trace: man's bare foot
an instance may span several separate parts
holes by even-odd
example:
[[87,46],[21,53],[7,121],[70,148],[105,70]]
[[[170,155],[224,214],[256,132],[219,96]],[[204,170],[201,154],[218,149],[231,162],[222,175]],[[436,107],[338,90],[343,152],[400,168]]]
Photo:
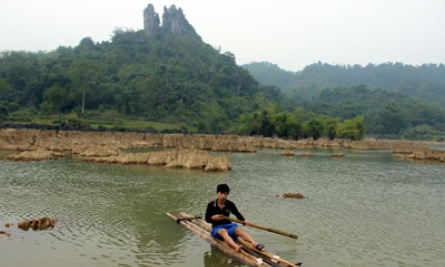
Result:
[[237,253],[241,252],[242,248],[242,246],[238,246],[238,248],[236,250]]

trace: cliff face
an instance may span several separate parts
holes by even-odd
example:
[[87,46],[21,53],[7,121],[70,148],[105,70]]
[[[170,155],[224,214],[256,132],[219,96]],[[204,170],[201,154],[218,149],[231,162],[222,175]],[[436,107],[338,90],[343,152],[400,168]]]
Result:
[[160,23],[160,19],[158,14],[156,13],[152,4],[148,4],[148,5],[144,11],[143,15],[144,17],[144,28],[146,32],[149,36],[153,36],[159,32]]
[[160,31],[173,34],[179,34],[179,35],[188,33],[194,35],[198,36],[192,25],[188,22],[181,8],[176,8],[176,6],[172,5],[168,8],[164,6],[164,12],[162,16],[162,26],[160,26],[160,22],[159,15],[156,13],[152,4],[148,4],[147,8],[144,11],[144,28],[146,32],[150,37],[156,34]]

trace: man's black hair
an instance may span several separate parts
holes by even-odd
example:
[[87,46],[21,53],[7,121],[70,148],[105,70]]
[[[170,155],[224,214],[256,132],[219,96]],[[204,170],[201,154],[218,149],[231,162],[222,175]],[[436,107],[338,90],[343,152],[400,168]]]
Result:
[[226,184],[219,184],[217,187],[217,194],[218,192],[225,193],[227,192],[228,194],[230,191],[229,186]]

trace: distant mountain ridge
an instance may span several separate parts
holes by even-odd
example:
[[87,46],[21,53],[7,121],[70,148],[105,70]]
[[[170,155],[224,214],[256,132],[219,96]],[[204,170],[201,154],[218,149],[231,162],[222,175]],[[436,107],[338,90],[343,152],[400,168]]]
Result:
[[332,65],[320,62],[307,66],[301,72],[292,73],[279,68],[278,66],[267,62],[262,62],[243,65],[259,82],[268,85],[274,85],[282,89],[287,95],[300,99],[309,100],[319,94],[323,89],[329,88],[333,89],[339,86],[348,86],[352,84],[363,84],[372,89],[379,88],[393,92],[403,93],[417,100],[445,107],[445,64],[426,64],[419,66],[406,65],[401,63],[386,63],[377,65],[369,64],[366,66],[357,65],[349,66]]

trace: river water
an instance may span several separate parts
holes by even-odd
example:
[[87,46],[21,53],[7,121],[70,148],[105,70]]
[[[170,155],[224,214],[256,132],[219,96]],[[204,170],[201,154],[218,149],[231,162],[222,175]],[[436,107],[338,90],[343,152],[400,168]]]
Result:
[[[205,173],[199,170],[168,169],[161,167],[133,165],[110,165],[85,162],[69,157],[64,160],[20,163],[0,160],[0,229],[11,235],[0,235],[0,267],[47,266],[203,266],[243,266],[213,248],[205,241],[171,219],[165,213],[187,212],[192,215],[204,215],[206,204],[216,197],[216,185],[225,182],[231,186],[230,199],[235,202],[243,215],[253,223],[298,235],[298,240],[249,227],[240,226],[270,251],[291,262],[303,262],[306,267],[321,266],[445,266],[445,164],[393,159],[391,151],[375,151],[371,152],[327,150],[295,151],[296,155],[307,152],[316,157],[282,157],[279,150],[262,150],[254,154],[226,153],[233,167],[230,173]],[[47,215],[58,220],[55,228],[43,231],[23,231],[17,228],[17,222]],[[284,193],[301,193],[309,199],[285,199],[280,196]],[[331,158],[330,154],[343,152],[348,156],[341,158]],[[4,223],[14,223],[12,227],[6,228]],[[1,157],[10,152],[2,152]]]

